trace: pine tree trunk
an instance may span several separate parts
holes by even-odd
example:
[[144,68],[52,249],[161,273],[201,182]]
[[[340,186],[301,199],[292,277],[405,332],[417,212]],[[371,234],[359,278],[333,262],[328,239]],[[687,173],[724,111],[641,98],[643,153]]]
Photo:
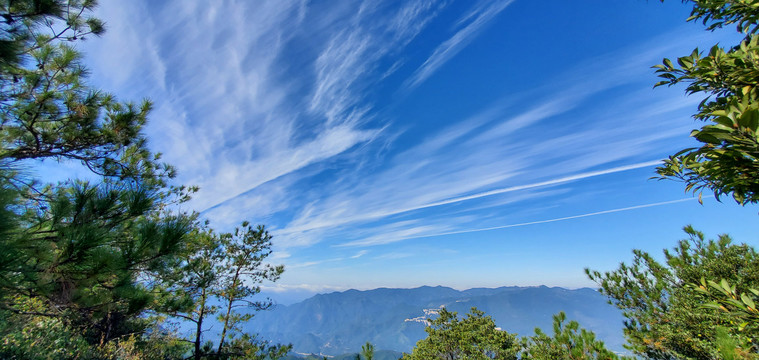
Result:
[[206,291],[204,288],[201,295],[201,304],[198,319],[196,323],[197,324],[196,331],[196,336],[194,344],[195,349],[194,350],[194,360],[201,360],[201,341],[202,327],[203,319],[205,315]]
[[[217,352],[217,354],[221,354],[222,349],[224,342],[226,333],[228,329],[229,325],[229,320],[233,303],[235,298],[231,292],[229,294],[226,314],[224,319],[224,323]],[[237,286],[238,280],[239,278],[240,268],[237,268],[235,274],[231,288],[233,292]]]

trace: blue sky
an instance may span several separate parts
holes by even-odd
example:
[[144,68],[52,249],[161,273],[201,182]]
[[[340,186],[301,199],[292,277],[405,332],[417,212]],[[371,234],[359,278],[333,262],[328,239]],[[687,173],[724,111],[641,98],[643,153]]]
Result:
[[650,180],[657,161],[693,143],[687,135],[698,124],[690,117],[701,98],[683,96],[683,88],[652,88],[654,63],[720,42],[735,42],[734,30],[708,34],[699,24],[684,23],[690,9],[679,1],[608,0],[377,1],[151,1],[103,1],[97,13],[109,26],[105,36],[82,45],[94,84],[126,100],[151,99],[156,104],[147,129],[151,146],[179,169],[178,182],[202,187],[187,207],[201,212],[217,229],[228,230],[243,220],[266,224],[274,236],[273,262],[287,266],[281,281],[266,286],[267,293],[281,295],[360,288],[442,285],[458,288],[511,285],[592,286],[582,273],[585,267],[608,271],[629,258],[634,247],[658,253],[684,236],[680,228],[691,223],[711,236],[726,232],[742,242],[757,244],[757,209],[706,198],[703,207],[676,182]]

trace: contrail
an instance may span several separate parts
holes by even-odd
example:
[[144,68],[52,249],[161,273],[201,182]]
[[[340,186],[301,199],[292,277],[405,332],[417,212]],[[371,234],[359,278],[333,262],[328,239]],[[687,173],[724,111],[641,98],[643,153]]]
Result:
[[435,236],[456,234],[476,232],[487,231],[501,229],[546,223],[555,222],[574,219],[606,214],[626,211],[638,209],[658,206],[694,200],[694,198],[686,198],[684,199],[674,200],[641,205],[634,206],[601,211],[552,219],[513,224],[486,228],[466,230],[444,233],[428,236]]
[[[394,240],[383,243],[384,244],[411,239],[432,237],[450,235],[479,232],[518,227],[539,224],[555,222],[606,214],[659,206],[695,200],[694,198],[686,198],[682,199],[653,203],[614,209],[595,212],[558,218],[513,224],[484,228],[464,230],[447,232],[434,234],[420,235],[399,238]],[[382,245],[380,244],[362,244],[361,241],[357,241],[339,245],[340,246]]]
[[[489,191],[466,196],[458,197],[427,204],[411,209],[418,209],[438,206],[474,199],[515,191],[551,185],[603,175],[641,168],[662,164],[662,160],[656,160],[617,167],[613,168],[590,172],[583,173],[551,180],[535,183],[504,188]],[[409,211],[405,209],[403,211]]]
[[287,234],[295,232],[335,226],[353,222],[373,219],[377,219],[403,213],[455,203],[516,191],[554,185],[577,180],[647,167],[661,164],[663,160],[654,160],[595,171],[582,173],[541,182],[502,188],[474,194],[442,200],[435,202],[402,208],[395,209],[381,210],[369,213],[345,217],[327,224],[321,224],[317,226],[300,227],[285,229],[280,233]]

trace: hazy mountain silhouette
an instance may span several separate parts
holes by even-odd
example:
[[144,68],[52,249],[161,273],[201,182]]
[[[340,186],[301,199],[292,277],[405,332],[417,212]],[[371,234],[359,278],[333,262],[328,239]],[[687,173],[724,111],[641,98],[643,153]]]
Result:
[[505,330],[522,336],[533,335],[535,327],[540,327],[550,334],[552,330],[552,315],[564,310],[569,320],[577,320],[584,328],[594,331],[599,339],[604,340],[609,348],[618,351],[623,351],[622,318],[620,311],[606,302],[606,298],[595,290],[587,288],[572,290],[555,287],[522,287],[478,288],[461,291],[441,286],[435,287],[426,286],[413,289],[394,289],[382,288],[365,291],[352,290],[317,295],[298,303],[287,306],[281,305],[270,311],[259,312],[249,324],[248,330],[259,333],[264,338],[275,342],[292,343],[295,352],[334,355],[360,351],[361,346],[368,341],[374,344],[376,349],[410,352],[416,342],[426,336],[424,329],[425,309],[436,309],[442,306],[463,315],[473,306],[492,316],[498,326]]

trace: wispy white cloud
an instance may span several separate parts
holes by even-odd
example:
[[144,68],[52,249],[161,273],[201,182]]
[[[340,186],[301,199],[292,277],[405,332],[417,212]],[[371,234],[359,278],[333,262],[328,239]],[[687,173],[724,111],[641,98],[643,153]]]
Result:
[[[313,221],[312,213],[305,216],[310,219],[306,226],[298,227],[289,227],[279,232],[278,235],[286,235],[293,232],[298,233],[328,227],[333,227],[341,225],[383,218],[412,211],[447,205],[502,194],[519,191],[551,186],[584,179],[647,167],[661,164],[661,160],[655,160],[626,165],[607,169],[582,173],[544,181],[495,189],[464,196],[460,196],[413,206],[380,210],[372,212],[365,212],[355,213],[346,209],[331,217],[331,221]],[[384,230],[374,229],[383,234],[373,236],[366,240],[355,242],[356,244],[363,243],[367,244],[374,243],[375,239],[380,239],[386,236],[392,238],[401,234],[420,233],[429,230],[434,227],[420,226],[419,227],[396,230],[389,234]],[[346,212],[354,214],[345,216]],[[518,196],[515,200],[522,200]]]
[[[109,26],[109,41],[93,43],[88,49],[95,57],[95,71],[111,83],[104,85],[128,96],[136,94],[153,98],[158,104],[148,131],[153,139],[161,139],[151,147],[166,154],[165,159],[179,168],[181,182],[202,187],[190,205],[201,210],[216,206],[273,180],[347,153],[356,145],[368,142],[377,137],[381,129],[368,127],[372,105],[363,101],[366,87],[377,79],[370,77],[385,56],[406,44],[422,30],[444,3],[425,0],[408,2],[394,12],[382,13],[365,3],[358,12],[350,4],[328,7],[297,0],[251,2],[233,2],[206,5],[200,2],[162,3],[133,2],[126,6],[104,3],[101,12]],[[290,51],[301,51],[300,64],[288,61]],[[307,70],[294,73],[287,69],[297,65]],[[311,53],[302,53],[306,41]],[[317,6],[321,12],[312,14],[311,8]]]
[[[437,15],[438,10],[446,4],[440,1],[419,0],[406,3],[387,19],[377,11],[378,2],[364,2],[350,22],[351,26],[334,29],[325,47],[314,62],[316,77],[314,89],[309,103],[310,109],[326,116],[328,124],[349,114],[358,114],[365,115],[371,108],[371,104],[361,102],[365,88],[378,80],[369,77],[379,65],[380,60],[406,46]],[[396,61],[379,79],[383,78],[394,71],[400,62]],[[347,116],[352,119],[357,116]]]
[[[315,34],[309,75],[292,79],[278,78],[283,54],[302,32],[310,30],[308,6],[303,2],[262,2],[254,11],[243,3],[209,7],[207,11],[196,11],[197,5],[167,5],[160,11],[134,6],[132,18],[143,19],[152,33],[130,25],[129,20],[116,18],[110,36],[143,41],[128,42],[150,56],[136,59],[114,49],[110,52],[129,59],[125,73],[152,68],[151,82],[164,91],[157,95],[159,120],[151,127],[163,141],[157,145],[179,169],[184,182],[202,186],[193,204],[201,210],[217,205],[211,213],[216,221],[232,223],[292,208],[296,213],[292,220],[275,230],[285,245],[308,246],[323,240],[330,229],[522,190],[554,185],[597,175],[589,169],[644,153],[638,146],[657,139],[650,134],[633,142],[622,133],[607,142],[591,143],[587,140],[608,135],[606,126],[588,127],[570,135],[554,135],[534,144],[514,136],[554,117],[561,116],[598,93],[627,80],[629,64],[649,61],[635,58],[626,62],[606,59],[555,82],[544,100],[518,107],[510,97],[390,158],[385,168],[366,173],[345,173],[337,183],[304,200],[292,196],[297,179],[283,177],[337,157],[381,135],[381,130],[364,126],[373,116],[372,104],[363,101],[374,76],[380,76],[379,62],[416,37],[446,3],[431,1],[408,2],[384,23],[372,7],[363,8],[347,22],[339,22],[336,15],[320,14],[326,23],[315,27],[325,32]],[[509,5],[511,1],[480,2],[459,20],[460,31],[438,47],[412,78],[414,84],[422,81],[463,48],[489,22]],[[175,13],[169,30],[152,26],[162,14]],[[536,177],[537,160],[559,164]],[[160,46],[182,33],[171,48],[160,51]],[[294,95],[305,94],[307,100],[301,103],[291,101]],[[241,15],[254,12],[255,22]],[[217,29],[217,33],[203,32],[208,26]],[[350,14],[350,9],[340,8],[338,14]],[[622,64],[608,70],[607,63]],[[555,153],[556,148],[572,150]],[[111,58],[101,61],[111,65]]]
[[[524,102],[521,98],[506,97],[492,106],[439,132],[389,159],[384,168],[369,175],[349,174],[342,178],[340,185],[321,190],[318,200],[305,204],[289,223],[278,230],[277,235],[288,243],[298,243],[294,239],[309,238],[308,245],[331,238],[330,234],[338,234],[352,244],[382,243],[382,234],[392,234],[388,238],[402,238],[411,234],[433,234],[433,224],[415,224],[389,230],[374,223],[375,234],[362,234],[361,228],[370,222],[399,221],[391,218],[414,219],[420,211],[445,208],[464,203],[463,208],[478,208],[477,201],[492,197],[502,198],[507,194],[517,201],[541,195],[533,190],[657,165],[661,160],[652,160],[651,155],[664,156],[659,150],[663,141],[687,134],[688,124],[673,118],[673,114],[695,105],[694,99],[685,100],[665,94],[655,101],[638,102],[645,96],[631,96],[585,113],[581,120],[569,126],[557,120],[610,89],[638,81],[640,72],[645,72],[647,67],[638,65],[656,60],[644,54],[643,59],[629,56],[629,49],[589,61],[534,92],[543,94],[543,101]],[[652,48],[658,45],[644,44],[641,48]],[[659,51],[667,50],[669,45],[659,46]]]
[[412,257],[414,256],[414,254],[409,252],[391,252],[389,253],[388,253],[376,256],[374,259],[379,260],[389,260],[402,259]]
[[[147,19],[143,15],[150,11],[145,3],[135,1],[115,6],[108,4],[102,4],[98,9],[98,16],[107,20],[107,38],[119,37],[119,41],[110,41],[103,39],[89,39],[82,45],[88,60],[98,65],[91,69],[90,81],[105,89],[113,90],[118,89],[121,96],[134,97],[136,101],[145,95],[140,96],[146,89],[155,88],[162,91],[166,89],[166,65],[160,54],[160,46],[153,37],[143,38],[134,28],[134,23],[124,19]],[[139,26],[147,32],[159,31],[152,21],[142,21]],[[140,56],[133,56],[137,48],[140,52]]]
[[576,219],[607,214],[622,212],[659,206],[667,205],[689,201],[696,201],[692,198],[652,203],[621,208],[600,211],[570,216],[541,220],[498,226],[484,228],[468,229],[447,232],[429,233],[421,235],[393,236],[382,238],[368,239],[341,244],[340,246],[363,246],[382,245],[417,238],[433,237],[489,231],[526,226],[556,222]]
[[295,269],[311,267],[324,264],[331,263],[339,263],[345,261],[358,259],[368,254],[371,251],[363,249],[357,252],[352,255],[336,256],[318,259],[319,260],[308,260],[298,259],[297,262],[290,258],[291,264],[286,264],[286,268],[291,269]]
[[[413,255],[407,248],[392,255],[339,246],[371,246],[424,237],[501,228],[487,225],[515,222],[506,228],[630,210],[625,208],[525,223],[523,217],[508,218],[503,212],[524,206],[531,219],[551,217],[534,213],[557,207],[590,179],[621,178],[626,172],[653,166],[670,149],[686,142],[689,123],[680,115],[697,102],[660,89],[657,97],[644,96],[638,85],[651,73],[647,67],[680,45],[658,39],[586,61],[541,84],[513,84],[486,107],[460,106],[468,116],[442,114],[437,125],[418,129],[414,119],[390,109],[397,104],[391,94],[398,88],[409,90],[450,69],[443,66],[458,55],[512,4],[511,0],[477,1],[464,15],[445,13],[449,1],[409,0],[400,5],[381,2],[311,2],[304,0],[266,0],[257,2],[233,1],[208,4],[200,1],[103,3],[103,12],[110,29],[107,40],[86,45],[98,65],[93,67],[96,80],[126,98],[152,97],[157,104],[148,129],[153,148],[166,154],[165,159],[179,168],[181,182],[202,187],[191,205],[224,229],[244,219],[267,223],[276,239],[273,260],[287,262],[290,270],[306,272],[321,265],[358,262]],[[436,31],[446,26],[435,22],[441,14],[453,17],[452,35],[438,45],[415,71],[407,48],[434,23]],[[401,73],[411,77],[399,86],[396,82]]]
[[356,259],[361,257],[365,255],[370,251],[367,250],[362,250],[360,251],[354,255],[349,258],[353,259]]
[[[319,147],[320,136],[301,147],[291,142],[294,117],[283,113],[284,95],[289,91],[287,85],[272,77],[275,61],[287,36],[286,25],[297,26],[290,15],[294,10],[295,2],[261,2],[254,11],[242,3],[206,5],[203,11],[195,11],[199,3],[161,4],[133,8],[134,13],[131,17],[108,16],[114,8],[109,2],[103,7],[110,30],[111,41],[94,45],[95,53],[121,57],[121,61],[102,60],[100,69],[115,73],[126,73],[128,77],[149,81],[142,86],[114,83],[116,89],[141,90],[160,104],[148,130],[158,141],[151,146],[165,153],[168,161],[178,167],[184,182],[200,185],[203,189],[194,204],[202,209],[217,199],[234,195],[244,188],[237,182],[230,182],[224,177],[232,171],[246,181],[262,183],[311,161],[317,161],[340,148],[327,149],[321,154],[312,152],[314,146]],[[273,161],[282,165],[278,168],[268,167],[266,172],[246,167],[245,163],[258,159],[250,153],[271,157],[285,155],[289,161]],[[140,72],[153,71],[157,68],[159,76],[141,76]],[[125,46],[121,39],[140,39]],[[139,27],[134,25],[135,18],[141,22]],[[118,49],[108,44],[119,44],[122,48]],[[326,133],[320,137],[329,139],[330,134]],[[137,58],[134,54],[149,54]],[[346,129],[338,129],[342,136]]]
[[342,153],[359,143],[367,141],[377,135],[375,130],[362,131],[346,125],[342,125],[325,130],[314,139],[292,148],[283,148],[265,157],[249,160],[245,166],[241,166],[236,162],[226,162],[217,166],[220,173],[211,178],[210,184],[227,184],[227,186],[212,186],[206,189],[198,195],[196,200],[203,204],[220,204],[230,199],[238,196],[243,192],[257,187],[266,182],[273,180],[311,164],[327,159]]
[[[645,153],[646,144],[679,134],[679,132],[650,132],[641,136],[631,136],[629,130],[619,126],[612,132],[600,122],[600,127],[544,139],[538,143],[525,142],[513,136],[518,130],[573,109],[569,107],[540,112],[534,109],[547,109],[547,105],[539,105],[522,113],[501,120],[507,109],[489,109],[479,114],[396,156],[386,170],[375,174],[371,178],[357,180],[317,203],[306,206],[300,216],[282,229],[280,235],[299,234],[309,231],[368,221],[429,208],[453,204],[495,195],[560,184],[592,177],[656,165],[660,160],[652,160],[597,170],[587,171],[594,167]],[[558,176],[551,179],[478,191],[517,178],[536,179],[541,176]],[[537,161],[558,161],[563,165],[536,172],[531,167],[540,166]],[[660,112],[680,108],[679,102],[665,107],[657,103]],[[571,172],[580,172],[573,175],[563,175]],[[537,175],[525,176],[529,171]],[[607,141],[595,141],[600,137]],[[496,125],[487,127],[493,121]]]
[[405,83],[404,88],[409,89],[417,86],[428,78],[451,58],[457,54],[467,45],[471,42],[480,30],[497,16],[501,12],[513,2],[513,0],[499,0],[495,1],[480,1],[473,10],[461,17],[458,23],[460,25],[464,23],[469,22],[466,26],[459,30],[450,38],[437,47],[430,56],[415,72]]
[[422,0],[420,1],[414,1],[406,2],[389,22],[389,28],[393,35],[394,40],[398,42],[400,46],[405,46],[417,36],[428,24],[433,19],[437,16],[440,10],[446,6],[448,1]]
[[535,188],[555,185],[589,178],[604,175],[610,174],[657,165],[661,164],[661,160],[648,161],[596,171],[587,172],[555,179],[529,184],[514,186],[487,191],[475,194],[448,199],[424,205],[417,208],[423,208],[439,206],[491,196],[511,192]]
[[[406,228],[388,232],[379,232],[378,234],[366,237],[359,240],[348,242],[338,246],[367,246],[382,245],[391,243],[406,239],[424,237],[429,234],[441,233],[441,226],[437,225],[418,225],[420,226]],[[451,226],[443,226],[449,228]]]
[[278,262],[278,261],[286,259],[292,257],[291,253],[284,251],[275,251],[268,257],[268,261],[274,263]]
[[318,265],[321,265],[327,263],[338,263],[347,260],[352,259],[356,259],[362,256],[364,254],[359,253],[356,255],[345,257],[340,257],[326,258],[318,260],[312,261],[300,261],[294,264],[288,265],[287,264],[287,268],[291,269],[295,269],[311,267]]

